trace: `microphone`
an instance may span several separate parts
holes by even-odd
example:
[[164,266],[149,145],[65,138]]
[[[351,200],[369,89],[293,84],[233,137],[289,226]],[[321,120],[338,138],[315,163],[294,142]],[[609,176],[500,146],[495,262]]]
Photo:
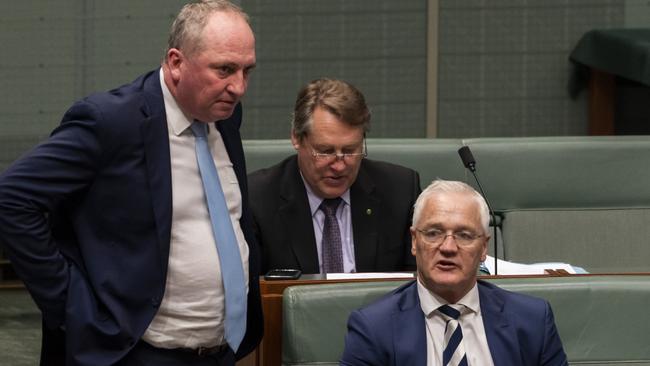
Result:
[[465,167],[471,171],[471,172],[475,172],[475,166],[476,162],[468,146],[462,146],[458,151],[458,153]]
[[492,221],[493,226],[494,248],[494,275],[497,275],[497,248],[498,244],[497,237],[497,225],[496,216],[492,208],[482,187],[479,179],[476,173],[476,162],[470,150],[469,146],[463,146],[457,151],[462,161],[464,166],[471,172],[479,188],[480,192],[487,204]]

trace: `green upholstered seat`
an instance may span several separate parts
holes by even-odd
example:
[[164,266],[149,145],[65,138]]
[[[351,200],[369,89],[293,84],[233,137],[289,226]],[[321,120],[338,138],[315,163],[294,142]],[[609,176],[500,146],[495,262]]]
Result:
[[567,262],[584,268],[591,273],[616,272],[649,272],[650,268],[647,258],[650,258],[650,136],[622,136],[586,137],[492,138],[466,140],[478,161],[482,182],[493,207],[502,217],[501,225],[505,259],[517,262],[543,262],[554,261]]
[[[647,338],[650,327],[650,275],[639,276],[587,275],[583,276],[491,279],[491,282],[509,290],[534,295],[548,300],[553,308],[559,332],[571,365],[650,365],[650,343]],[[283,364],[289,366],[336,365],[343,350],[347,319],[351,311],[364,305],[392,290],[405,282],[372,282],[295,286],[285,289],[283,301]]]

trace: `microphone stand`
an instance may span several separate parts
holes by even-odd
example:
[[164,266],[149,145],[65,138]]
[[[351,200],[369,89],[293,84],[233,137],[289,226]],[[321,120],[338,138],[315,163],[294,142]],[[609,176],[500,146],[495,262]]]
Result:
[[474,170],[470,169],[470,170],[476,181],[480,191],[484,198],[488,207],[492,220],[493,227],[494,247],[494,275],[498,275],[497,264],[497,234],[498,233],[497,226],[496,215],[492,209],[490,204],[483,190],[479,180]]
[[498,275],[497,264],[497,246],[498,248],[497,225],[496,216],[485,194],[479,179],[476,173],[476,162],[473,157],[471,151],[468,146],[462,146],[458,151],[459,154],[464,165],[472,174],[476,182],[480,192],[484,199],[488,207],[489,212],[491,217],[493,226],[494,248],[494,275]]

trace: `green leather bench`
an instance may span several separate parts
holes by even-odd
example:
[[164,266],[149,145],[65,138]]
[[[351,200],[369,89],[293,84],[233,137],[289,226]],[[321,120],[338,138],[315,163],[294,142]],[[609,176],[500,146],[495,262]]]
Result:
[[[500,218],[500,257],[510,261],[526,263],[541,262],[565,262],[582,267],[591,273],[634,272],[650,272],[650,136],[578,136],[574,137],[544,137],[453,139],[367,139],[369,158],[388,161],[409,167],[419,172],[423,188],[435,178],[464,181],[476,187],[474,179],[463,166],[457,152],[460,147],[469,145],[477,162],[477,172],[490,202]],[[248,172],[267,167],[294,153],[290,140],[244,140]]]
[[650,272],[650,136],[611,136],[607,137],[524,138],[508,139],[502,138],[465,140],[479,163],[480,177],[493,207],[502,217],[501,225],[505,259],[517,262],[537,262],[556,261],[567,262],[583,267],[592,273],[631,272]]
[[[468,174],[456,152],[462,145],[462,140],[456,139],[426,139],[422,138],[416,139],[367,139],[368,159],[387,161],[414,169],[419,172],[422,185],[426,185],[437,177],[456,180],[466,180]],[[286,157],[296,153],[289,139],[284,140],[244,140],[244,147],[247,166],[247,170],[250,172],[276,164]]]
[[[459,147],[470,146],[477,161],[478,173],[491,204],[500,217],[500,257],[510,261],[527,263],[556,261],[570,263],[584,268],[592,273],[633,272],[650,272],[650,136],[577,136],[571,137],[477,138],[473,139],[367,139],[369,158],[396,163],[418,170],[423,187],[436,178],[459,180],[475,185],[473,177],[463,166],[457,154]],[[248,172],[273,165],[294,152],[289,139],[276,140],[244,140]],[[41,140],[43,136],[6,136],[0,146],[0,171],[24,151]]]
[[[606,365],[615,366],[650,365],[650,343],[647,336],[650,331],[650,275],[577,275],[568,277],[503,278],[488,280],[508,290],[530,294],[547,299],[553,308],[559,333],[571,365]],[[343,349],[347,320],[351,311],[367,304],[405,282],[401,281],[370,282],[293,286],[285,289],[283,297],[283,364],[287,366],[337,365]]]
[[[456,150],[465,145],[470,147],[477,161],[478,173],[490,202],[500,217],[500,257],[510,261],[527,263],[557,261],[570,263],[584,268],[591,273],[632,272],[650,272],[650,171],[650,136],[577,136],[573,137],[540,137],[455,139],[367,139],[369,158],[396,163],[418,170],[423,187],[436,178],[459,180],[475,185],[473,177],[462,165]],[[294,152],[289,139],[275,140],[244,140],[248,172],[273,165]],[[0,145],[0,171],[24,151],[41,140],[44,136],[6,136]]]

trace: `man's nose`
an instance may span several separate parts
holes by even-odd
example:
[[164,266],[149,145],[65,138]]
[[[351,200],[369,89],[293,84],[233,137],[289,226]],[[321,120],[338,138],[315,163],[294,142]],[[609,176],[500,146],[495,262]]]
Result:
[[238,97],[242,97],[246,92],[248,79],[243,70],[239,70],[230,77],[230,81],[228,85],[228,91],[238,96]]
[[335,159],[331,164],[330,162],[330,167],[335,170],[340,171],[346,168],[346,163],[344,159],[342,153],[341,155],[337,155]]
[[458,247],[456,243],[455,238],[453,234],[447,234],[442,241],[439,246],[439,250],[446,251],[454,251],[458,249]]

